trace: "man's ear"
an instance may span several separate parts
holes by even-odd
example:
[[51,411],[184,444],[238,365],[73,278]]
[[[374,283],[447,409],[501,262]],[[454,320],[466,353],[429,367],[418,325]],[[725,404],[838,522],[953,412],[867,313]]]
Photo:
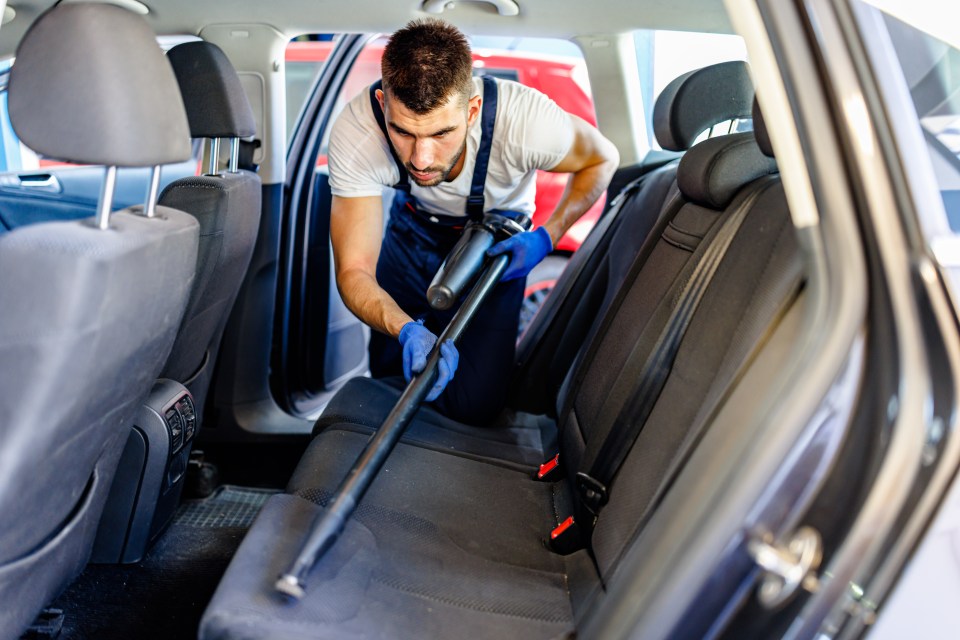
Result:
[[384,93],[381,89],[377,89],[375,92],[376,97],[380,105],[382,111],[386,112],[385,111]]
[[482,99],[478,94],[469,99],[468,104],[467,127],[472,126],[481,113]]

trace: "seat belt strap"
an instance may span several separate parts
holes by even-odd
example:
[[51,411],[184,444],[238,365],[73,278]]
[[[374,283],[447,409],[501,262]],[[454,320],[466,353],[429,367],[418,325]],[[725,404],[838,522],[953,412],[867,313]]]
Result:
[[[584,506],[595,516],[609,499],[609,488],[653,409],[668,378],[681,343],[691,321],[728,249],[755,201],[773,182],[768,180],[765,185],[753,190],[730,215],[707,246],[678,297],[679,301],[659,335],[654,348],[645,361],[628,395],[628,399],[617,415],[588,472],[581,471],[576,474],[577,491]],[[631,369],[629,360],[624,368]]]
[[388,147],[399,172],[399,180],[392,188],[410,193],[410,185],[407,171],[403,163],[397,155],[389,138],[387,131],[384,114],[375,92],[382,89],[382,80],[379,80],[370,86],[369,93],[372,111],[378,124],[384,135]]
[[482,220],[484,212],[484,188],[488,169],[496,118],[498,95],[496,80],[490,76],[484,76],[482,80],[483,86],[483,92],[481,118],[481,135],[473,173],[470,191],[466,203],[466,214],[470,219],[478,222]]
[[678,194],[664,202],[658,214],[657,220],[644,240],[614,296],[602,315],[595,331],[591,331],[587,336],[588,341],[586,347],[581,349],[571,368],[571,375],[563,405],[558,412],[558,416],[567,416],[573,408],[574,400],[587,375],[589,367],[584,365],[594,359],[604,337],[608,332],[630,289],[665,230],[685,203],[683,196]]

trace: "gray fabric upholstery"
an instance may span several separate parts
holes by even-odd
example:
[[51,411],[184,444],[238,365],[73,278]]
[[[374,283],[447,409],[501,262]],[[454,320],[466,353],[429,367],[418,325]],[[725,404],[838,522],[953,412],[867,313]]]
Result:
[[[90,220],[39,224],[17,229],[0,237],[0,296],[4,301],[0,326],[0,408],[5,426],[0,432],[0,576],[0,637],[18,633],[83,565],[89,553],[92,537],[118,457],[135,413],[167,358],[190,290],[196,258],[197,221],[178,210],[160,209],[156,220],[125,212],[113,214],[109,231],[98,230]],[[11,581],[26,569],[32,578],[25,582]]]
[[[16,637],[83,567],[90,554],[98,522],[135,415],[169,355],[191,289],[196,263],[199,225],[191,215],[160,206],[151,220],[128,210],[112,214],[105,231],[90,219],[23,226],[0,237],[0,413],[0,513],[0,638]],[[70,161],[126,166],[149,165],[185,160],[191,156],[186,120],[173,74],[144,20],[114,6],[86,4],[58,6],[41,16],[21,42],[9,89],[9,103],[15,130],[35,150]]]
[[769,135],[758,101],[754,99],[752,110],[753,128],[757,143],[763,153],[768,156],[773,157],[774,153],[772,144],[770,140]]
[[206,397],[224,329],[252,255],[258,232],[261,209],[261,185],[259,177],[247,171],[186,178],[171,183],[159,197],[162,205],[186,211],[200,222],[200,235],[196,276],[182,324],[162,376],[178,381],[187,386],[193,395],[198,415],[202,417]]
[[235,70],[221,49],[212,43],[204,42],[187,42],[174,47],[166,54],[173,68],[183,97],[192,137],[197,138],[246,137],[256,135],[255,121],[251,107]]
[[[401,510],[408,516],[429,521],[444,536],[457,541],[479,557],[542,570],[556,570],[561,566],[555,555],[543,552],[541,537],[556,525],[555,502],[564,503],[566,497],[554,495],[555,486],[533,480],[529,472],[517,471],[454,455],[438,454],[437,450],[401,443],[391,454],[383,473],[374,481],[364,499],[365,504]],[[367,442],[368,436],[340,429],[337,424],[312,441],[286,488],[288,493],[314,498],[331,495]],[[467,517],[449,518],[445,515],[459,512],[465,508],[473,515]],[[410,469],[431,469],[431,473],[407,474]],[[409,500],[414,494],[430,498]],[[403,471],[402,478],[393,474],[394,469]]]
[[747,63],[739,61],[732,61],[709,66],[680,76],[667,85],[659,96],[653,112],[653,126],[657,140],[662,148],[675,151],[681,151],[689,148],[699,134],[714,125],[731,119],[751,117],[751,108],[754,92]]
[[187,160],[191,155],[189,130],[174,75],[145,20],[130,12],[111,5],[83,3],[57,6],[37,19],[19,45],[9,84],[9,112],[14,130],[28,147],[47,156],[78,163],[124,166],[151,166]]
[[[284,601],[272,589],[273,580],[291,563],[296,546],[321,508],[305,498],[279,494],[265,505],[223,578],[201,622],[200,637],[205,640],[271,638],[281,639],[362,638],[555,638],[573,629],[573,623],[563,560],[553,557],[553,570],[536,569],[485,559],[436,528],[429,520],[392,509],[366,504],[346,526],[343,536],[312,572],[307,596],[297,604]],[[540,556],[550,555],[541,546]],[[317,502],[323,502],[323,495],[315,495]]]
[[677,183],[684,196],[691,201],[717,209],[724,209],[743,185],[757,178],[776,172],[776,162],[762,152],[756,141],[753,133],[749,132],[705,140],[687,152],[681,160],[677,174]]
[[[403,437],[406,442],[478,459],[486,459],[508,467],[529,470],[542,462],[556,447],[556,429],[552,420],[546,417],[507,410],[491,426],[479,427],[463,424],[440,414],[430,404],[421,406]],[[340,423],[339,428],[348,428],[359,433],[369,433],[380,426],[397,401],[405,385],[402,378],[375,379],[360,377],[348,381],[327,405],[314,427],[314,434],[319,434],[332,425]]]

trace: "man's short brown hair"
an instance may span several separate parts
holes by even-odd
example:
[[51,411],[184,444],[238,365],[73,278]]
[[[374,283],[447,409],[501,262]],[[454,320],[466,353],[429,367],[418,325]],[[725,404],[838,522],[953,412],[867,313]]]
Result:
[[393,34],[385,47],[381,64],[384,91],[417,114],[425,114],[445,104],[454,93],[459,93],[463,104],[467,103],[472,94],[472,55],[467,38],[455,27],[441,20],[429,19],[412,21]]

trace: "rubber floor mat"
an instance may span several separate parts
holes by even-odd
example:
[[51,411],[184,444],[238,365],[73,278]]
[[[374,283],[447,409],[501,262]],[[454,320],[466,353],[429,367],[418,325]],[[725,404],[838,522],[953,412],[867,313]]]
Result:
[[182,504],[175,516],[174,523],[180,525],[204,528],[249,527],[260,509],[269,497],[278,492],[274,490],[246,488],[227,485],[220,487],[209,497],[204,499],[187,501]]
[[61,640],[184,640],[196,638],[201,616],[228,564],[263,503],[277,491],[224,485],[206,499],[184,501],[169,528],[141,562],[128,565],[89,565],[77,579],[51,606],[64,610],[65,616]]

